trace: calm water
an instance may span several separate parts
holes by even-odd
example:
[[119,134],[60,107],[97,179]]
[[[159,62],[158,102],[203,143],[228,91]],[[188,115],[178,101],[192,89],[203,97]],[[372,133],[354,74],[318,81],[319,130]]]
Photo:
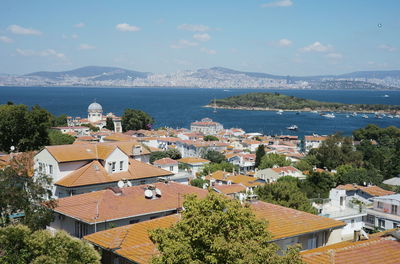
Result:
[[[387,104],[400,104],[400,91],[364,91],[310,90],[262,90],[242,89],[225,91],[221,89],[188,89],[166,88],[72,88],[50,87],[0,87],[0,104],[9,101],[19,104],[33,105],[38,104],[56,115],[65,113],[72,116],[87,116],[87,106],[95,100],[102,105],[105,113],[112,112],[118,115],[122,115],[124,108],[130,108],[141,109],[153,116],[156,120],[155,127],[165,126],[189,128],[191,122],[205,117],[209,117],[223,124],[225,128],[236,127],[244,128],[247,132],[260,132],[266,134],[291,134],[300,136],[313,133],[324,134],[331,134],[339,131],[348,135],[355,129],[362,127],[370,123],[376,124],[382,127],[393,125],[400,127],[400,118],[388,119],[390,118],[376,119],[371,114],[369,119],[364,119],[360,116],[347,118],[345,114],[336,114],[336,119],[328,119],[312,113],[302,113],[298,116],[293,112],[286,112],[282,115],[278,115],[274,112],[263,111],[226,110],[220,109],[215,114],[211,108],[201,107],[208,103],[214,98],[224,98],[228,96],[242,94],[250,92],[277,92],[288,95],[324,101],[348,103]],[[285,128],[293,124],[300,128],[297,132],[289,131]],[[385,98],[386,93],[389,97]]]

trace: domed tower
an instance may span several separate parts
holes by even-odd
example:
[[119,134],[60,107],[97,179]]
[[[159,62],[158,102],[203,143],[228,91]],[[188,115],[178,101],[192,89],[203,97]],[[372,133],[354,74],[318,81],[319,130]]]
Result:
[[88,108],[88,118],[89,122],[93,123],[98,121],[102,120],[102,116],[103,110],[101,105],[96,102],[94,102],[90,104]]

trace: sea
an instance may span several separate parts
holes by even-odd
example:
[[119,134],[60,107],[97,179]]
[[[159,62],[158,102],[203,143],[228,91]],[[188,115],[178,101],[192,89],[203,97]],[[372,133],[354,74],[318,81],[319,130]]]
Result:
[[[32,106],[37,104],[56,115],[65,114],[72,116],[87,117],[87,106],[95,101],[101,104],[105,113],[111,112],[120,116],[126,108],[140,109],[150,114],[155,120],[154,128],[166,126],[174,128],[189,128],[191,122],[207,117],[221,123],[226,128],[241,128],[248,132],[256,132],[271,135],[296,135],[300,136],[316,134],[327,135],[339,132],[345,135],[351,135],[352,131],[370,124],[375,124],[381,127],[393,126],[400,127],[400,118],[388,118],[376,119],[373,114],[369,114],[369,119],[362,118],[360,114],[355,117],[346,117],[346,113],[335,113],[336,118],[329,119],[310,112],[302,112],[298,115],[294,112],[285,112],[281,115],[276,114],[276,111],[255,111],[218,109],[215,113],[212,108],[205,108],[204,106],[216,99],[253,92],[275,92],[287,95],[322,101],[358,104],[400,104],[400,91],[352,90],[287,90],[265,89],[216,89],[151,87],[139,88],[109,88],[75,87],[8,87],[2,86],[0,90],[0,104],[11,102]],[[292,125],[298,125],[298,130],[294,132],[286,129]]]

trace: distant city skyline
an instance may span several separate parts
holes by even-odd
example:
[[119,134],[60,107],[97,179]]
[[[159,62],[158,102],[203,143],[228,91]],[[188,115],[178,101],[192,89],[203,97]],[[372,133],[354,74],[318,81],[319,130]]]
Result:
[[400,18],[398,14],[400,2],[395,0],[380,1],[368,0],[341,1],[293,0],[203,1],[83,1],[21,1],[3,0],[0,4],[0,73],[23,74],[38,71],[62,71],[90,65],[111,66],[146,72],[165,73],[218,66],[244,71],[261,72],[282,75],[305,75],[338,74],[362,70],[383,70],[400,69],[400,35]]

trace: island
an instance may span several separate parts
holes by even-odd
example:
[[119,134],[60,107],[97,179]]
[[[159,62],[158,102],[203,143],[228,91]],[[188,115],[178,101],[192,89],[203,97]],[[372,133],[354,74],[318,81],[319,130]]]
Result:
[[346,112],[369,113],[376,113],[374,112],[397,114],[400,110],[400,105],[370,104],[348,104],[332,102],[325,102],[307,99],[275,93],[264,93],[258,92],[256,93],[249,93],[241,95],[228,97],[223,99],[213,99],[210,103],[204,107],[207,107],[229,109],[254,110],[277,111],[275,110],[311,112],[309,111],[334,112]]

